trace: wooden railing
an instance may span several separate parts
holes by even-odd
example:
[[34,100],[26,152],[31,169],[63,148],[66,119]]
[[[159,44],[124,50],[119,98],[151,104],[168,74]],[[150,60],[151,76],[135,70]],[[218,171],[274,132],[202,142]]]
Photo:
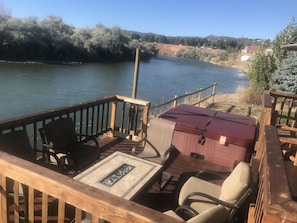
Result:
[[[275,92],[264,92],[263,97],[263,107],[259,129],[259,135],[256,147],[256,153],[252,163],[254,179],[257,179],[257,186],[254,190],[258,192],[256,198],[255,203],[251,205],[248,220],[249,223],[266,223],[287,222],[285,223],[297,222],[297,202],[292,196],[292,192],[290,189],[289,180],[295,180],[295,178],[289,179],[287,170],[285,166],[285,162],[280,143],[277,129],[281,123],[287,124],[293,120],[296,104],[296,95],[292,95]],[[290,162],[291,167],[288,168],[297,168]]]
[[[50,219],[48,210],[52,203],[48,205],[48,201],[55,199],[58,205],[55,210],[50,209],[57,214],[50,218],[56,217],[58,223],[64,223],[65,219],[71,217],[67,214],[70,211],[75,214],[70,218],[71,221],[74,215],[74,222],[79,223],[87,217],[82,212],[87,212],[90,220],[87,222],[114,222],[118,223],[143,222],[181,222],[159,212],[143,206],[131,201],[123,199],[74,180],[71,178],[35,164],[5,153],[0,151],[0,185],[1,189],[0,206],[1,213],[0,218],[1,223],[14,222],[20,222],[19,217],[21,210],[20,206],[21,202],[19,198],[19,183],[28,187],[28,215],[29,223],[33,223],[35,219],[39,216],[38,219],[45,223]],[[14,206],[12,210],[8,211],[7,207],[9,207],[8,194],[6,183],[8,179],[12,179],[14,183]],[[38,214],[34,213],[35,203],[37,199],[37,195],[42,198],[39,204],[42,208],[42,213]]]
[[[20,117],[2,121],[0,121],[0,134],[9,131],[20,129],[24,129],[28,132],[33,148],[37,149],[42,147],[39,133],[39,129],[52,120],[64,117],[72,117],[76,126],[77,133],[84,135],[99,136],[109,131],[112,135],[117,133],[129,135],[142,135],[144,127],[148,121],[148,111],[150,106],[150,102],[116,95],[82,103],[63,107],[43,112],[27,115]],[[84,138],[80,138],[80,140],[84,140]]]
[[168,101],[164,102],[160,104],[151,106],[150,111],[150,116],[157,116],[170,109],[175,107],[180,104],[200,105],[200,103],[201,103],[211,98],[212,98],[212,102],[214,102],[214,98],[216,94],[216,88],[217,84],[215,83],[207,87],[199,89],[199,90],[185,94],[180,96],[176,96],[172,99]]
[[253,211],[253,215],[249,220],[249,222],[262,223],[260,222],[268,223],[272,223],[287,222],[285,223],[297,222],[297,212],[296,214],[297,203],[292,197],[289,184],[287,171],[285,167],[283,155],[279,145],[278,134],[275,126],[265,126],[264,148],[263,153],[264,153],[261,159],[259,169],[259,186],[257,199]]
[[294,125],[297,118],[296,107],[297,109],[297,95],[295,94],[291,94],[276,92],[273,91],[269,93],[272,99],[272,110],[273,108],[272,115],[273,115],[272,120],[272,124],[275,125],[280,124],[291,125],[289,126]]
[[[20,222],[20,215],[24,209],[21,208],[22,202],[20,191],[20,187],[28,188],[28,218],[30,223],[33,223],[38,214],[40,214],[39,219],[46,223],[50,218],[48,210],[48,200],[56,200],[58,205],[56,211],[57,222],[62,223],[68,218],[69,208],[74,214],[74,222],[80,222],[87,217],[82,213],[87,213],[92,222],[183,222],[172,218],[159,212],[130,201],[117,197],[74,180],[71,178],[38,165],[5,153],[0,151],[0,189],[1,193],[0,202],[0,208],[1,212],[0,217],[1,223],[14,222]],[[19,129],[26,129],[29,135],[34,148],[42,147],[38,129],[51,120],[63,117],[72,117],[76,124],[77,132],[94,136],[98,136],[106,132],[110,132],[111,137],[117,134],[134,135],[144,134],[143,130],[147,124],[150,102],[119,96],[111,96],[89,102],[68,106],[44,112],[3,121],[0,122],[0,134]],[[42,213],[34,213],[35,203],[37,195],[42,197],[39,203]],[[7,181],[14,183],[13,192],[8,190]],[[13,194],[13,202],[12,209],[8,209],[11,202],[9,194]]]

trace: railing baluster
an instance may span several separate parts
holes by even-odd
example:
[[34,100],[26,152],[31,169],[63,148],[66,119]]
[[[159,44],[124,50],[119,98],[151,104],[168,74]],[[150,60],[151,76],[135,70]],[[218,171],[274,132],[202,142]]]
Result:
[[95,113],[94,109],[95,111],[95,107],[93,105],[91,108],[91,123],[90,132],[91,130],[90,135],[94,135],[94,125]]
[[105,105],[107,104],[103,104],[102,107],[102,109],[101,122],[102,129],[104,125],[104,120],[105,114],[104,116],[105,112]]
[[36,149],[37,149],[37,145],[38,137],[39,132],[37,128],[37,122],[34,122],[33,125],[33,148]]
[[82,128],[83,120],[83,115],[84,117],[83,112],[83,108],[81,108],[80,111],[80,118],[79,133],[80,135],[79,140],[83,140],[82,139],[81,135],[83,134],[82,130],[83,132]]
[[102,130],[99,125],[100,110],[100,105],[97,105],[96,108],[97,108],[96,121],[96,128],[95,126],[96,136],[98,133],[100,129],[100,133]]
[[[28,218],[29,222],[34,222],[34,211],[35,207],[34,202],[34,188],[30,186],[29,185],[28,192],[28,207],[25,207],[25,212],[27,208],[28,212]],[[27,191],[24,191],[24,196],[26,196]],[[27,199],[25,198],[24,198],[25,200]]]
[[107,131],[109,129],[110,117],[110,103],[106,103],[107,105],[107,110],[105,120],[106,123],[105,128]]
[[60,199],[58,203],[58,223],[64,223],[65,219],[65,203],[64,201]]
[[0,175],[0,181],[1,179],[0,185],[1,193],[0,206],[0,210],[2,210],[0,217],[2,217],[2,221],[0,222],[6,223],[9,217],[7,207],[8,204],[6,203],[8,202],[7,197],[7,188],[6,183],[7,179],[5,175],[1,174]]
[[82,219],[82,210],[78,208],[75,208],[75,223],[80,223]]
[[[14,200],[14,204],[19,204],[19,183],[17,181],[13,181],[13,186]],[[16,223],[20,222],[20,206],[18,205],[14,205],[14,211],[13,209],[14,216],[14,220]]]
[[[86,108],[85,111],[86,115],[85,124],[85,132],[82,134],[86,135],[89,135],[89,120],[90,122],[89,117],[89,108]],[[82,122],[81,124],[83,124]]]
[[133,128],[135,133],[133,134],[136,135],[138,129],[137,126],[139,126],[140,123],[138,123],[138,119],[139,109],[138,110],[139,106],[135,105],[134,121],[134,125]]
[[46,223],[47,222],[48,210],[48,195],[43,192],[42,195],[42,223]]

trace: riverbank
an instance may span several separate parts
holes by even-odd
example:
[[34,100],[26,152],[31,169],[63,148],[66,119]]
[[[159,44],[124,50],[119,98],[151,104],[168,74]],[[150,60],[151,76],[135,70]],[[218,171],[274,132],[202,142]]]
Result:
[[[243,54],[241,53],[228,53],[223,50],[207,48],[179,45],[170,44],[156,43],[155,46],[158,50],[158,55],[162,56],[175,57],[180,51],[186,52],[195,50],[199,52],[199,54],[207,55],[206,57],[202,57],[202,61],[208,62],[214,64],[222,66],[233,67],[239,69],[245,73],[246,73],[250,64],[250,61],[241,61],[240,59]],[[49,64],[68,65],[72,65],[81,64],[84,62],[76,61],[70,61],[66,62],[60,61],[37,61],[39,60],[33,61],[24,61],[0,60],[0,63],[8,63],[31,64]],[[224,60],[222,56],[222,55],[224,54]]]
[[258,105],[248,104],[244,101],[242,97],[243,97],[241,92],[236,92],[238,93],[228,94],[221,94],[215,95],[213,103],[211,98],[205,102],[201,104],[201,107],[222,111],[229,113],[247,116],[255,118],[260,121],[261,109],[261,105]]

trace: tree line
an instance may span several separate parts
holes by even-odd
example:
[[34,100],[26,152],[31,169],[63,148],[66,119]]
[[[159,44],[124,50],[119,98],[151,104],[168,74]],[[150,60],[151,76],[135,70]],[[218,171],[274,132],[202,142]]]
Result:
[[55,16],[50,16],[40,21],[34,17],[22,19],[12,17],[4,10],[0,10],[0,60],[25,61],[29,60],[33,61],[76,62],[96,62],[133,60],[135,56],[135,49],[139,47],[142,60],[155,55],[159,52],[154,43],[162,43],[195,46],[199,47],[202,46],[226,50],[230,52],[239,51],[254,40],[238,39],[228,37],[220,38],[215,38],[212,36],[204,38],[196,37],[168,37],[156,34],[122,30],[118,27],[108,28],[100,24],[97,25],[93,28],[86,28],[80,29],[64,23],[61,17]]
[[153,43],[147,43],[132,39],[123,32],[117,26],[110,29],[98,24],[95,28],[89,29],[78,29],[63,22],[62,18],[55,16],[51,16],[39,22],[36,18],[19,19],[6,16],[0,16],[0,59],[5,60],[11,60],[56,61],[61,61],[65,62],[74,61],[94,61],[98,62],[107,61],[117,61],[130,60],[134,58],[136,48],[140,49],[141,54],[144,58],[158,53]]

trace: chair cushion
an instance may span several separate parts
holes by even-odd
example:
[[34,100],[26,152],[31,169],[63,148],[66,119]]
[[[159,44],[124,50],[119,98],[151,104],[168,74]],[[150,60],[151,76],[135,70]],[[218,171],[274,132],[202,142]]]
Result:
[[143,158],[150,161],[160,164],[162,163],[162,158],[159,154],[158,151],[157,151],[150,146],[149,147],[148,142],[146,142],[146,146],[144,150],[138,155],[136,155],[140,158]]
[[234,169],[231,173],[224,181],[222,185],[221,194],[219,198],[230,203],[236,203],[248,188],[250,183],[251,175],[251,171],[248,163],[240,162]]
[[[190,177],[183,186],[179,194],[179,205],[182,205],[186,196],[193,192],[201,192],[212,196],[217,198],[220,196],[221,190],[221,186],[212,183],[201,179],[196,177]],[[215,206],[216,206],[216,204],[204,202],[196,202],[189,205],[193,208],[200,213],[201,213]],[[195,199],[199,199],[204,201],[209,199],[203,198],[200,196],[194,196],[191,198]]]

